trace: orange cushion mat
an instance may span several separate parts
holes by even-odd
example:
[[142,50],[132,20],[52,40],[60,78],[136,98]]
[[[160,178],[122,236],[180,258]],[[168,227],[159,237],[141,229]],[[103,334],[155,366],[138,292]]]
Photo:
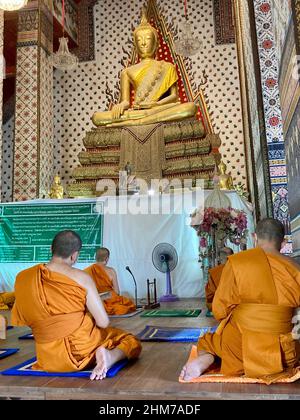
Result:
[[[216,369],[208,371],[209,372],[197,378],[187,381],[179,378],[179,382],[184,383],[235,383],[256,384],[287,383],[291,383],[296,381],[300,379],[300,365],[298,367],[288,371],[282,373],[277,375],[277,378],[273,376],[273,378],[259,379],[251,378],[244,376],[239,377],[229,376],[225,376],[217,372],[220,371]],[[189,362],[193,360],[197,357],[197,346],[192,346],[192,349],[188,361]]]

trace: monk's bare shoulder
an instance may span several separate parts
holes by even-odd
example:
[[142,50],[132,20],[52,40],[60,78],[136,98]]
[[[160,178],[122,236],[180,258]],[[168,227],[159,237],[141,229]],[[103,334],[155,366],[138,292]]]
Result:
[[71,268],[70,275],[71,278],[78,283],[84,287],[88,287],[94,284],[93,280],[92,279],[89,274],[82,270],[74,268]]
[[107,272],[111,274],[116,275],[116,270],[112,267],[110,267],[106,266],[105,268]]

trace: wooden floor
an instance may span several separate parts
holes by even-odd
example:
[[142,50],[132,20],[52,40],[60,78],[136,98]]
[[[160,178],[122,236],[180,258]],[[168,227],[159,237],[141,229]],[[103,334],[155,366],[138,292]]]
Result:
[[[163,400],[198,399],[300,399],[300,380],[294,384],[260,385],[218,384],[180,384],[177,380],[182,367],[186,361],[192,344],[176,343],[143,343],[143,351],[139,360],[126,367],[114,378],[101,381],[91,381],[87,378],[19,377],[0,375],[0,399],[88,399],[105,400],[158,399]],[[215,325],[215,320],[205,317],[205,302],[194,299],[185,299],[175,304],[171,303],[171,307],[192,308],[200,307],[204,309],[199,318],[142,318],[138,315],[132,318],[122,319],[113,319],[111,324],[134,333],[140,332],[146,325],[179,326],[186,326],[195,327]],[[34,356],[34,340],[18,340],[19,336],[29,331],[29,328],[15,328],[8,331],[8,340],[0,342],[0,348],[6,348],[17,347],[21,350],[16,354],[6,358],[0,361],[0,370],[6,369],[22,362]]]

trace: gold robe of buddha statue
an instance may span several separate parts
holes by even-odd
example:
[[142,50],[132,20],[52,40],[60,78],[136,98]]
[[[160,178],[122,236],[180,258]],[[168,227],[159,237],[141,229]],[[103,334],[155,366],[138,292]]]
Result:
[[[131,66],[123,70],[121,76],[121,99],[119,104],[114,105],[111,111],[99,112],[95,112],[92,118],[93,123],[97,126],[121,126],[140,125],[170,121],[174,121],[181,120],[195,116],[197,112],[197,107],[193,102],[185,103],[180,103],[178,95],[178,90],[177,83],[178,77],[175,66],[171,63],[163,61],[159,61],[154,58],[159,44],[157,30],[148,23],[144,12],[143,12],[141,24],[134,30],[134,43],[141,61],[137,64]],[[130,108],[130,96],[131,86],[134,90],[134,104]]]
[[219,172],[219,186],[220,190],[233,190],[234,188],[232,176],[230,174],[226,174],[227,165],[226,167],[226,165],[222,160],[218,166]]
[[63,199],[64,190],[62,184],[61,186],[61,181],[59,176],[57,175],[55,175],[53,184],[52,185],[49,193],[49,197],[52,199]]

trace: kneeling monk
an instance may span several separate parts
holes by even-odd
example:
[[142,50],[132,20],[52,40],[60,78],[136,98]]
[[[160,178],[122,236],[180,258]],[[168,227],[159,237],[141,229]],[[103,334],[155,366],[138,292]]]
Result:
[[106,310],[109,315],[123,315],[135,311],[136,309],[135,305],[129,298],[118,295],[120,294],[116,271],[112,268],[107,266],[108,260],[109,260],[110,252],[107,248],[102,247],[97,250],[96,255],[96,263],[86,268],[85,270],[91,277],[94,281],[97,289],[99,293],[105,292],[109,291],[111,296],[110,298],[104,300],[104,306]]
[[108,369],[116,362],[126,357],[130,359],[138,357],[141,351],[141,343],[132,335],[119,329],[108,327],[109,321],[103,305],[93,281],[87,273],[71,267],[76,263],[82,244],[80,237],[74,231],[63,231],[56,235],[52,244],[52,259],[47,265],[40,264],[19,273],[16,279],[15,288],[16,301],[12,310],[12,324],[18,326],[26,325],[32,328],[36,346],[37,363],[34,368],[52,372],[63,372],[78,371],[94,367],[90,379],[103,379],[106,375]]
[[212,304],[217,288],[219,285],[221,279],[222,273],[226,263],[228,256],[233,255],[234,253],[232,249],[228,247],[224,247],[221,251],[221,264],[217,266],[210,269],[209,270],[209,277],[208,282],[205,288],[206,303],[207,307],[210,312],[212,311]]
[[292,331],[293,327],[292,320],[294,310],[300,306],[300,269],[293,260],[280,254],[280,250],[284,242],[284,227],[281,222],[273,219],[265,219],[258,223],[256,231],[256,242],[257,248],[230,256],[224,270],[212,304],[214,316],[221,322],[216,334],[207,334],[200,338],[198,344],[198,358],[186,365],[181,372],[182,379],[188,380],[201,376],[212,364],[217,356],[221,361],[221,374],[228,376],[238,376],[245,375],[252,378],[259,378],[271,383],[283,377],[293,376],[295,372],[293,368],[297,366],[299,358],[299,342],[293,339]]

